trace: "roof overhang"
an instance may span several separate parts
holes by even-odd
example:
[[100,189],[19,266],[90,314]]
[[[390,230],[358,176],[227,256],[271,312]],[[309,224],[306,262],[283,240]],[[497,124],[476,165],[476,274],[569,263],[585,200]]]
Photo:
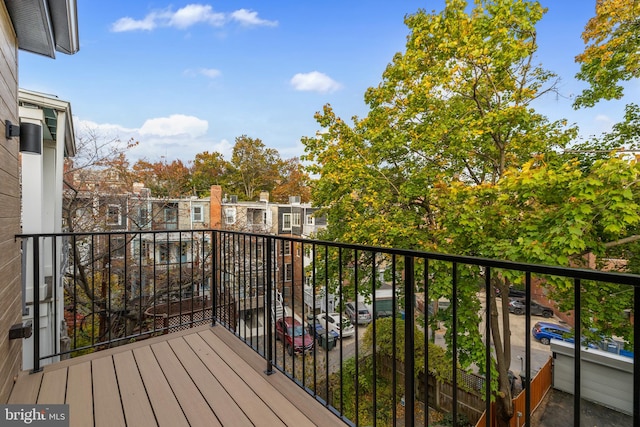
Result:
[[56,51],[67,54],[75,54],[79,49],[78,25],[76,0],[4,0],[17,36],[19,49],[53,58]]
[[23,89],[19,89],[19,103],[42,109],[44,113],[45,126],[43,133],[45,139],[58,140],[57,133],[57,120],[59,120],[59,114],[48,114],[54,110],[57,112],[64,112],[65,124],[65,134],[63,140],[65,157],[72,157],[76,155],[75,137],[72,112],[70,103],[62,100],[53,95],[49,95]]

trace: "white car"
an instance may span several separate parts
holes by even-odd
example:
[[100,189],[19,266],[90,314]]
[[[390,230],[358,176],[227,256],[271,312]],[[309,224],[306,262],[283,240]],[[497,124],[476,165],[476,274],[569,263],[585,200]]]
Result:
[[339,337],[349,337],[355,335],[355,329],[348,318],[338,313],[322,313],[316,316],[316,322],[329,332],[333,331],[337,333]]

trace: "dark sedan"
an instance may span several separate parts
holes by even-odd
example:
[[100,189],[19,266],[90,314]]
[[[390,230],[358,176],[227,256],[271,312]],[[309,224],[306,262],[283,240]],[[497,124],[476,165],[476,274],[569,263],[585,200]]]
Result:
[[[541,316],[547,318],[553,317],[554,313],[553,309],[549,307],[545,306],[534,301],[531,301],[531,314]],[[519,315],[525,314],[526,310],[526,304],[524,299],[511,298],[509,304],[509,311],[514,314]]]

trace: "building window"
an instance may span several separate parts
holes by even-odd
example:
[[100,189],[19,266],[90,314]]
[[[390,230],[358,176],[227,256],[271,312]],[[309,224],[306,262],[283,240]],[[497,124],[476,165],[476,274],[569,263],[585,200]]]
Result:
[[236,209],[234,208],[225,208],[224,211],[225,220],[225,224],[235,224],[236,220]]
[[284,266],[284,281],[286,282],[290,282],[292,279],[292,272],[293,272],[291,263],[286,263]]
[[298,227],[300,227],[301,223],[301,214],[299,213],[293,213],[292,220],[292,222],[293,226]]
[[284,213],[283,215],[282,228],[284,230],[291,230],[292,228],[292,214],[290,213]]
[[314,218],[312,214],[308,214],[307,216],[306,214],[306,224],[312,226],[314,225]]
[[158,246],[159,258],[159,262],[164,263],[168,263],[169,261],[169,248],[167,244],[161,244],[159,245]]
[[138,227],[140,228],[144,228],[148,225],[149,221],[149,217],[148,210],[146,207],[142,207],[138,208]]
[[113,236],[111,240],[111,248],[112,258],[124,258],[126,253],[125,248],[125,239],[122,237]]
[[169,230],[170,229],[178,229],[178,211],[176,207],[172,205],[173,206],[166,206],[164,209],[164,215],[165,229]]
[[121,223],[121,217],[120,206],[118,205],[108,205],[107,218],[107,225],[120,225]]
[[203,207],[201,206],[192,206],[192,221],[195,222],[203,222]]
[[287,241],[285,241],[283,242],[283,246],[284,252],[282,253],[286,256],[290,255],[291,253],[291,242]]

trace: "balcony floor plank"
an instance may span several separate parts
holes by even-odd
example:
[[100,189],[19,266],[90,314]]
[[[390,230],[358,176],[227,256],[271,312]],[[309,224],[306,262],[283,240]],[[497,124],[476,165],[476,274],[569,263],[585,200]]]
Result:
[[225,426],[252,426],[251,422],[241,408],[228,393],[225,387],[207,367],[202,362],[193,352],[193,351],[182,338],[169,341],[169,344],[184,365],[187,366],[195,385],[203,396],[209,402],[221,424]]
[[127,425],[144,427],[157,425],[154,414],[136,364],[132,351],[115,354],[113,357],[123,409]]
[[[103,358],[97,358],[92,361],[93,400],[95,427],[103,427],[120,426],[125,425],[124,415],[112,358],[107,356]],[[69,402],[70,407],[73,403]]]
[[[210,371],[215,373],[215,375],[222,387],[226,387],[227,392],[234,402],[244,410],[248,418],[256,425],[263,423],[270,426],[285,425],[276,415],[269,406],[261,400],[259,395],[260,389],[250,387],[243,381],[242,377],[238,372],[231,369],[218,354],[217,351],[220,351],[220,345],[217,349],[211,348],[199,335],[193,335],[184,338],[194,353]],[[251,369],[247,365],[244,369]]]
[[42,371],[37,373],[31,374],[26,371],[22,371],[19,375],[7,403],[12,404],[18,404],[24,402],[36,402],[41,384],[43,375]]
[[67,388],[65,402],[74,402],[74,405],[69,407],[69,411],[70,427],[93,427],[93,403],[91,371],[91,365],[88,361],[83,363],[68,367],[68,373]]
[[37,404],[64,404],[65,400],[67,381],[67,372],[66,368],[61,370],[57,370],[43,376],[42,382],[39,395],[38,394]]
[[346,424],[277,370],[271,375],[265,375],[266,361],[222,326],[205,326],[148,339],[48,365],[41,372],[33,374],[20,373],[7,402],[23,404],[48,403],[68,403],[70,412],[70,426],[118,426],[251,426],[255,425],[284,426],[340,426]]
[[148,395],[159,425],[169,427],[177,427],[190,426],[169,384],[150,347],[143,347],[134,350],[134,355],[143,381],[147,390]]
[[167,342],[153,344],[152,349],[169,383],[174,391],[174,394],[182,407],[191,425],[221,425],[211,408],[210,403],[206,400],[193,382],[192,378],[182,365],[180,361],[172,351]]

